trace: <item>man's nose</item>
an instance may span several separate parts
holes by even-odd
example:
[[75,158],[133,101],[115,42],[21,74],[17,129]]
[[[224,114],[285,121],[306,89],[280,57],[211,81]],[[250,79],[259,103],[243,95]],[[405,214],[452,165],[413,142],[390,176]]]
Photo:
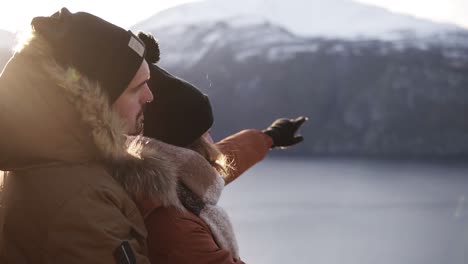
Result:
[[154,97],[150,89],[146,83],[144,89],[143,87],[142,96],[142,103],[148,103],[153,101]]

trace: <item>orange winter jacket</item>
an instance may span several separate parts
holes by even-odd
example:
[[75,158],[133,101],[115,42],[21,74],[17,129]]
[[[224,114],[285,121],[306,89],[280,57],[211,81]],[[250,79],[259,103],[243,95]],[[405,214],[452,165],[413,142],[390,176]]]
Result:
[[[189,212],[184,212],[172,207],[163,207],[159,205],[145,204],[139,204],[145,219],[145,223],[148,233],[148,250],[151,263],[166,264],[224,264],[245,263],[241,260],[233,258],[230,252],[221,248],[217,245],[208,225],[199,217]],[[226,138],[216,144],[222,152],[232,160],[235,171],[226,180],[226,184],[233,181],[249,168],[264,158],[268,152],[272,143],[272,139],[260,131],[251,129],[240,132]]]

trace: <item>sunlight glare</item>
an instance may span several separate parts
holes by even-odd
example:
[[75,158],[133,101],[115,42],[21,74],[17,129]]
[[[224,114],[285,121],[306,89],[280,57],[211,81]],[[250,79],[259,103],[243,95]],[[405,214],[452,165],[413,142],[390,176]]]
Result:
[[67,7],[72,12],[76,12],[83,11],[91,13],[122,27],[127,28],[155,14],[160,11],[182,3],[195,2],[192,0],[170,0],[148,1],[139,0],[115,2],[83,0],[78,1],[68,0],[49,0],[37,1],[15,0],[8,3],[4,8],[0,9],[0,29],[7,30],[13,32],[21,31],[28,29],[32,18],[36,16],[48,16],[59,10],[63,7]]

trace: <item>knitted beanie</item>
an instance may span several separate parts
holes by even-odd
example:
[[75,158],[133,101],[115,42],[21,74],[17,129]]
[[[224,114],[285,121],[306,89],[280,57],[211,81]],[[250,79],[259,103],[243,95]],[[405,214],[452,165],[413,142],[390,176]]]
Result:
[[148,85],[154,95],[154,101],[148,105],[145,114],[145,126],[144,135],[148,137],[154,138],[170,144],[182,147],[186,147],[204,134],[213,125],[213,115],[211,105],[208,97],[192,84],[171,74],[156,64],[160,58],[159,44],[151,34],[141,32],[137,35],[144,43],[147,48],[146,59],[150,68],[150,78]]
[[186,147],[209,130],[213,123],[213,115],[211,105],[207,96],[201,92],[193,85],[172,75],[157,65],[150,64],[150,68],[151,76],[148,84],[154,95],[154,101],[148,105],[145,114],[145,124],[144,135],[148,137],[154,138],[170,144],[182,147]]
[[97,81],[101,86],[104,91],[108,93],[110,103],[113,103],[127,87],[135,75],[142,63],[145,55],[145,47],[143,42],[136,36],[132,33],[91,14],[83,12],[71,13],[67,8],[64,8],[49,17],[34,17],[31,23],[34,31],[42,36],[48,41],[52,48],[53,54],[58,63],[66,67],[70,66],[74,67],[83,75],[93,81]]

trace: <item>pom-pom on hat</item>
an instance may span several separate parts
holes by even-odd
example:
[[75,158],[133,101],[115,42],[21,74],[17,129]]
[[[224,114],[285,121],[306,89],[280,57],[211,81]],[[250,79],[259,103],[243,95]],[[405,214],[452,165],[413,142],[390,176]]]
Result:
[[154,101],[148,105],[145,114],[145,126],[144,135],[176,146],[185,147],[192,143],[210,129],[213,123],[213,115],[211,105],[208,96],[204,94],[194,85],[171,74],[156,64],[160,58],[160,51],[158,42],[151,34],[141,32],[137,35],[144,43],[147,48],[146,59],[150,68],[150,78],[148,85],[154,95]]

